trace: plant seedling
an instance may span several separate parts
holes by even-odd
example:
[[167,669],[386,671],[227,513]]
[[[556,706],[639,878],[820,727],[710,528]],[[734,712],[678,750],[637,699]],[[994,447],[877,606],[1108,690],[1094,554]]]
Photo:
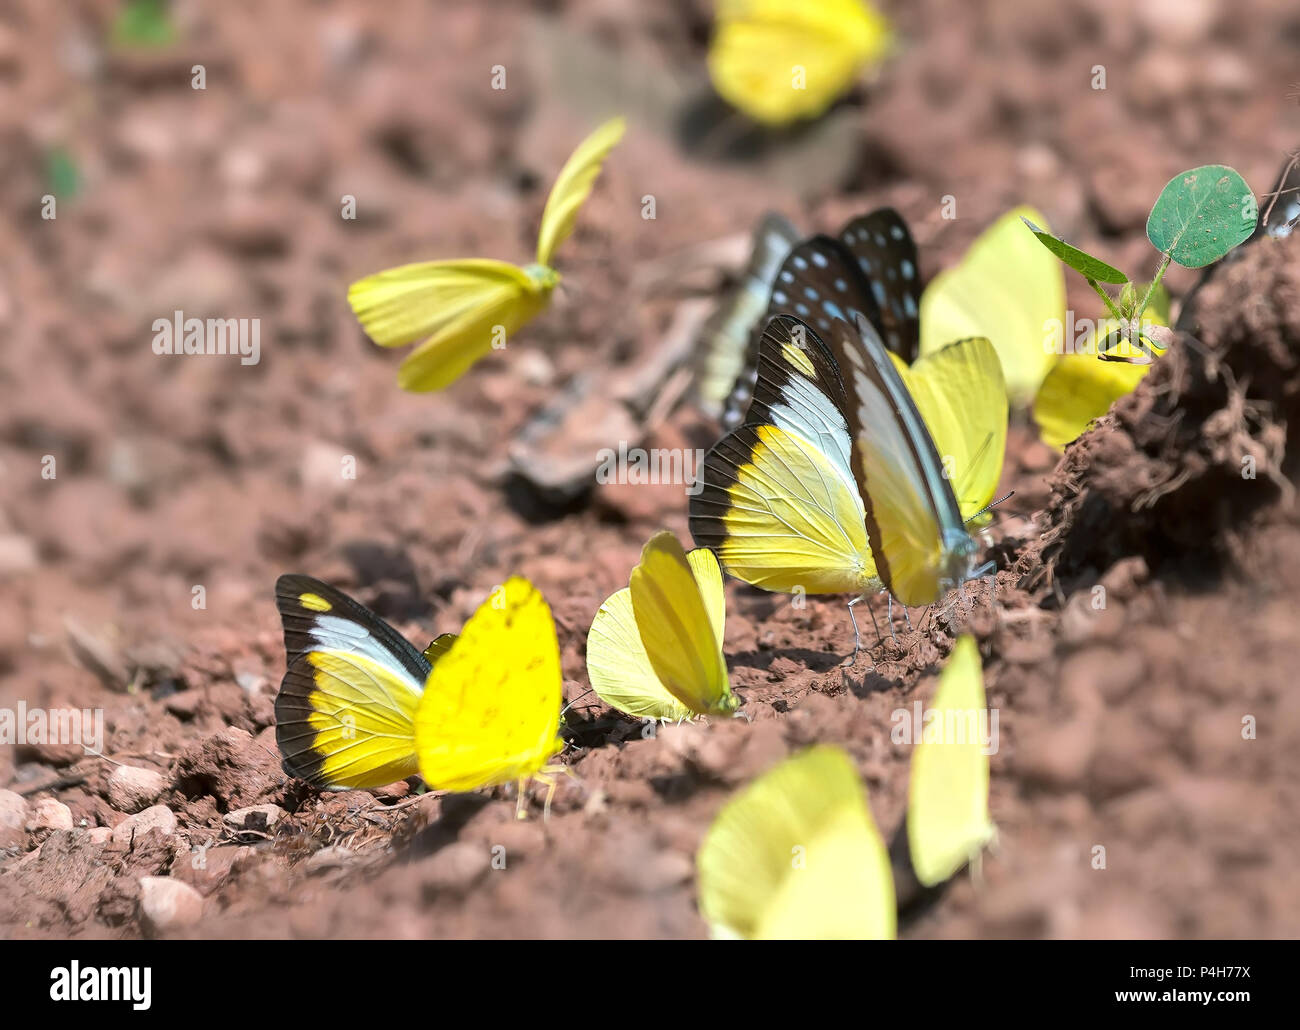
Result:
[[[1143,325],[1143,317],[1171,261],[1188,268],[1202,268],[1218,260],[1252,236],[1258,220],[1258,206],[1255,197],[1239,173],[1225,165],[1206,165],[1180,173],[1167,183],[1154,204],[1147,222],[1147,237],[1162,255],[1155,277],[1140,292],[1127,275],[1103,261],[1047,233],[1024,218],[1025,223],[1043,245],[1068,266],[1079,272],[1099,295],[1119,325],[1098,347],[1099,358],[1146,365],[1167,348],[1173,333],[1167,327]],[[1101,285],[1121,286],[1117,300]]]

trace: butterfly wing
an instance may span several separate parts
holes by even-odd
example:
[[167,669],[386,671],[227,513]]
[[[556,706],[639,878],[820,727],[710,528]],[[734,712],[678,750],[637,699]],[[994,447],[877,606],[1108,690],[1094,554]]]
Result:
[[986,708],[981,662],[974,638],[968,634],[959,638],[940,677],[940,683],[929,711],[924,735],[914,745],[910,776],[907,830],[912,863],[919,881],[927,887],[945,881],[979,853],[995,834],[989,811],[989,759],[983,744],[981,724]]
[[418,770],[415,753],[413,718],[431,663],[382,619],[335,588],[305,575],[284,575],[276,583],[276,598],[283,625],[288,668],[275,702],[277,740],[286,773],[305,780],[320,789],[363,788],[381,786],[415,774]]
[[630,588],[625,587],[608,598],[595,616],[588,635],[586,658],[588,672],[592,688],[601,699],[612,707],[638,718],[679,720],[691,717],[694,713],[663,686],[651,665],[633,614]]
[[[697,353],[698,377],[697,392],[702,406],[708,415],[724,417],[724,423],[734,428],[743,413],[744,401],[731,401],[747,368],[751,371],[742,397],[747,398],[752,388],[752,360],[747,364],[752,338],[766,309],[773,280],[790,249],[798,242],[798,232],[788,220],[776,213],[767,213],[755,231],[749,263],[736,285],[706,322],[701,332]],[[723,416],[724,410],[733,414]]]
[[915,361],[920,343],[920,312],[921,287],[917,246],[902,216],[894,208],[881,208],[850,221],[839,233],[839,239],[852,254],[870,286],[879,315],[876,325],[888,349],[910,364]]
[[549,195],[540,225],[537,255],[537,264],[550,267],[555,251],[572,233],[578,212],[590,194],[607,156],[624,135],[626,124],[624,117],[617,117],[604,122],[580,143],[563,166]]
[[831,349],[839,363],[850,400],[846,411],[853,448],[853,466],[861,496],[872,554],[882,583],[905,605],[928,605],[969,575],[973,542],[965,531],[954,494],[926,425],[875,329],[861,317],[855,333],[838,320],[832,328]]
[[457,638],[457,634],[449,633],[443,633],[433,640],[423,652],[424,657],[432,664],[449,651],[452,645]]
[[862,782],[847,755],[837,747],[819,746],[780,763],[736,794],[721,810],[708,831],[697,855],[700,910],[716,936],[748,938],[893,938],[896,927],[894,891],[887,852],[869,812]]
[[712,81],[720,96],[752,118],[767,125],[778,126],[822,114],[847,89],[862,66],[883,56],[891,44],[887,21],[860,0],[820,0],[816,4],[795,0],[721,0],[717,7],[715,31],[707,60]]
[[726,436],[705,455],[700,490],[690,501],[690,527],[696,543],[713,550],[728,573],[764,589],[787,592],[860,594],[878,585],[867,541],[862,505],[851,465],[851,442],[843,409],[845,391],[830,351],[811,328],[792,317],[778,316],[770,320],[761,337],[755,395],[744,425]]
[[534,277],[515,265],[494,260],[473,259],[416,263],[393,268],[359,280],[349,288],[349,303],[368,336],[380,346],[394,347],[422,341],[399,368],[399,386],[414,392],[428,392],[446,387],[545,308],[554,285],[554,277]]
[[519,577],[512,577],[479,607],[451,647],[433,668],[415,714],[415,737],[420,773],[431,788],[464,791],[517,779],[537,772],[564,745],[558,734],[562,686],[558,641],[550,609],[534,585]]
[[998,355],[987,338],[975,338],[956,342],[918,359],[910,368],[903,366],[897,368],[931,435],[963,517],[968,520],[987,507],[992,500],[1001,476],[1007,434],[1008,408],[1005,385]]
[[991,341],[1001,361],[1009,399],[1014,406],[1028,406],[1056,356],[1044,343],[1051,324],[1061,324],[1065,313],[1065,290],[1063,266],[1022,224],[1022,216],[1040,226],[1046,224],[1041,214],[1024,206],[1005,214],[977,239],[957,266],[940,273],[927,287],[921,299],[921,354],[930,354],[955,340],[982,335]]
[[[724,714],[734,710],[737,703],[731,691],[720,639],[715,632],[716,616],[707,605],[688,558],[673,533],[659,532],[643,548],[640,564],[632,570],[630,585],[631,606],[637,629],[654,673],[666,690],[695,713]],[[721,590],[720,573],[715,584]]]

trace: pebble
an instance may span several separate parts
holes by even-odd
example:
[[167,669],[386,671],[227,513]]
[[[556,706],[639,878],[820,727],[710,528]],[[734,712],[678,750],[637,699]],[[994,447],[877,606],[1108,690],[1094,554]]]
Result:
[[238,809],[224,815],[223,822],[230,828],[240,830],[266,831],[275,825],[285,814],[283,809],[273,804],[261,804]]
[[12,791],[0,789],[0,848],[11,847],[19,844],[24,840],[29,807],[25,799],[20,795]]
[[166,787],[166,780],[161,774],[153,770],[123,765],[116,768],[110,776],[108,783],[108,800],[117,810],[130,814],[137,813],[154,803]]
[[145,922],[155,931],[164,931],[191,926],[198,922],[202,915],[203,902],[200,893],[184,882],[168,877],[145,876],[141,878],[140,910]]
[[56,800],[50,799],[43,799],[34,804],[31,817],[27,824],[28,830],[40,830],[44,829],[59,830],[71,830],[73,826],[73,819],[70,807]]
[[155,805],[129,817],[114,828],[112,839],[115,845],[129,846],[134,837],[139,837],[153,830],[159,830],[167,837],[176,831],[177,823],[175,814],[165,805]]
[[425,891],[435,893],[464,894],[474,887],[489,871],[491,856],[488,848],[483,845],[466,842],[455,842],[439,850],[426,864],[423,879]]

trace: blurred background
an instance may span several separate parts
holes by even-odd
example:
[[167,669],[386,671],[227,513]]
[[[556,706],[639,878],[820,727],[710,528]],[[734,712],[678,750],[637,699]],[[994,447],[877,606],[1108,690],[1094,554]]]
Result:
[[[1300,9],[1285,0],[882,1],[898,41],[821,119],[778,132],[748,124],[712,92],[705,63],[714,15],[708,0],[121,2],[0,1],[0,705],[103,707],[107,756],[161,773],[178,824],[162,846],[116,857],[110,875],[30,813],[0,841],[3,934],[139,934],[136,879],[162,873],[191,880],[206,900],[203,919],[174,933],[699,935],[690,862],[700,835],[728,790],[794,747],[829,734],[853,747],[887,833],[902,818],[908,757],[888,748],[888,714],[932,667],[933,649],[903,658],[858,690],[842,691],[835,663],[852,637],[839,599],[817,599],[804,612],[732,585],[727,648],[738,687],[765,710],[752,727],[685,728],[652,742],[604,711],[574,708],[585,790],[563,788],[552,828],[512,825],[513,805],[450,801],[371,819],[370,798],[295,796],[278,771],[270,708],[284,662],[271,588],[280,573],[299,570],[338,583],[418,641],[455,628],[509,572],[531,576],[556,610],[569,698],[587,690],[582,651],[592,613],[626,578],[648,534],[665,526],[688,538],[681,488],[574,487],[564,468],[624,439],[659,446],[709,446],[712,428],[663,384],[746,251],[757,218],[778,209],[808,231],[832,229],[869,206],[895,205],[914,228],[925,278],[951,263],[996,216],[1021,202],[1039,207],[1057,234],[1136,274],[1157,264],[1143,229],[1153,198],[1175,172],[1203,163],[1229,163],[1262,195],[1300,139]],[[1275,750],[1243,762],[1197,744],[1173,675],[1153,676],[1149,707],[1116,703],[1115,719],[1030,760],[1007,713],[1007,751],[994,759],[994,810],[1006,856],[989,860],[985,894],[964,881],[903,932],[920,935],[1268,936],[1296,927],[1295,796],[1267,790],[1286,760]],[[622,112],[630,121],[557,264],[566,281],[552,309],[444,394],[405,395],[394,384],[400,357],[366,341],[345,301],[350,281],[404,261],[477,256],[529,262],[546,193],[569,151],[602,117]],[[125,816],[107,797],[111,764],[57,746],[0,746],[0,788],[66,805],[76,827],[115,827]],[[155,355],[152,324],[179,309],[189,316],[260,320],[261,361]],[[1049,727],[1069,726],[1071,708],[1059,708],[1060,656],[1038,641],[993,677],[993,693]],[[1044,505],[1054,456],[1019,426],[1008,459],[1022,521]],[[486,883],[466,845],[501,840],[523,858],[516,876]],[[278,837],[241,837],[224,815],[263,802],[286,812]],[[1238,709],[1209,704],[1199,725],[1238,726]],[[1108,842],[1120,868],[1097,874],[1083,856]],[[1072,307],[1096,307],[1085,284],[1070,276]],[[1195,276],[1175,268],[1167,280],[1176,296]],[[213,861],[198,869],[187,856],[206,843]],[[96,890],[69,896],[96,865]]]

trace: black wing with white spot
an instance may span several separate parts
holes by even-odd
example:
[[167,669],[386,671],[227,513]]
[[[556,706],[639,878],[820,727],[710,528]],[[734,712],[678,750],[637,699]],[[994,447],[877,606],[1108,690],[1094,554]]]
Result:
[[881,314],[870,282],[860,269],[858,261],[842,242],[832,237],[819,234],[804,240],[788,255],[774,281],[768,309],[768,317],[783,314],[802,320],[824,336],[829,336],[835,319],[853,326],[859,313],[874,325],[879,325]]
[[916,359],[920,340],[919,311],[921,288],[917,247],[901,215],[894,208],[881,208],[850,221],[840,232],[839,239],[852,254],[869,285],[880,316],[874,323],[887,347],[910,364]]

